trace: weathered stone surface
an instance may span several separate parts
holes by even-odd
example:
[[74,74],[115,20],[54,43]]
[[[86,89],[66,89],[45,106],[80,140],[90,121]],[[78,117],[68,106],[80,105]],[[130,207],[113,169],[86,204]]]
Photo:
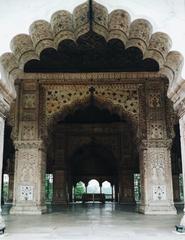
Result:
[[147,20],[143,19],[137,19],[133,21],[130,26],[129,37],[129,39],[126,46],[127,48],[134,47],[139,48],[143,54],[147,48],[152,32],[152,25]]
[[109,15],[109,35],[108,40],[115,39],[115,38],[121,40],[125,46],[128,39],[129,33],[129,29],[131,21],[131,19],[130,14],[123,10],[113,10]]

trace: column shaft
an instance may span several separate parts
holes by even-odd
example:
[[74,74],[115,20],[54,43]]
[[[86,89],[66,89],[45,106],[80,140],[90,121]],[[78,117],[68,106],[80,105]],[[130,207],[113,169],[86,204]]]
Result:
[[12,202],[13,200],[13,193],[14,179],[14,175],[15,174],[11,173],[9,175],[9,182],[8,197],[8,202]]
[[122,172],[120,175],[120,182],[119,193],[120,199],[119,197],[119,202],[123,204],[135,203],[134,192],[134,176],[132,172],[130,173],[126,172]]
[[46,212],[45,197],[45,171],[46,161],[45,150],[42,141],[15,141],[16,151],[15,161],[14,188],[13,206],[10,212],[12,214],[40,214]]
[[139,211],[145,214],[176,214],[176,210],[173,203],[172,175],[171,170],[171,165],[170,150],[169,143],[165,140],[166,141],[150,142],[143,142],[143,147],[140,148],[140,163],[141,185],[141,203]]
[[180,200],[180,193],[179,178],[179,174],[175,174],[177,175],[173,175],[173,190],[174,202],[179,202]]
[[64,170],[55,170],[53,177],[53,204],[67,204],[68,202],[67,191],[66,186],[66,174]]

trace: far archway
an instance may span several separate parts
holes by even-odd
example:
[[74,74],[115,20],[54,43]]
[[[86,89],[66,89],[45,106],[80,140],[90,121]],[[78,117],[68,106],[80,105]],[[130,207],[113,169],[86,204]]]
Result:
[[[106,199],[108,201],[114,201],[121,203],[134,203],[134,173],[139,172],[139,161],[136,144],[135,145],[134,129],[132,127],[132,122],[128,122],[128,116],[124,119],[124,114],[120,115],[114,111],[112,112],[103,105],[99,105],[97,101],[88,101],[85,105],[81,104],[67,114],[57,116],[53,130],[50,129],[50,145],[48,149],[47,160],[47,169],[53,169],[54,183],[54,194],[53,203],[68,203],[73,201],[75,188],[82,181],[85,185],[85,193],[90,194],[88,182],[95,178],[99,183],[99,190],[93,194],[107,194],[102,192],[102,183],[109,182],[110,186],[109,192]],[[81,199],[82,202],[82,194]]]
[[87,193],[95,194],[99,194],[100,192],[100,186],[99,182],[95,179],[93,179],[89,181],[87,187]]

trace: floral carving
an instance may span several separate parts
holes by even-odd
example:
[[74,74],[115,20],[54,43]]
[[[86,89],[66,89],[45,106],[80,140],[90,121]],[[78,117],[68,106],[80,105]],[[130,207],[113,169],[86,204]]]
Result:
[[151,122],[150,125],[150,137],[153,139],[162,139],[163,137],[163,130],[164,132],[163,127],[163,123],[161,122]]
[[149,98],[149,107],[153,108],[157,108],[161,107],[161,97],[160,93],[150,93]]
[[23,99],[23,104],[24,108],[35,108],[36,106],[36,95],[34,94],[24,94]]

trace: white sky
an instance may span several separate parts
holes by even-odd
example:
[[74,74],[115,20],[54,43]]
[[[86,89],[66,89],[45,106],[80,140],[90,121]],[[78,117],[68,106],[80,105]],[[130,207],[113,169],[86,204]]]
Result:
[[[149,20],[152,24],[154,28],[154,31],[162,31],[168,33],[172,39],[173,43],[172,49],[180,51],[185,57],[185,0],[96,0],[107,7],[109,11],[120,8],[126,10],[131,14],[132,20],[136,18],[144,18]],[[10,51],[9,46],[11,39],[16,35],[22,33],[28,33],[28,29],[31,24],[34,20],[43,19],[50,20],[51,15],[58,10],[64,9],[68,10],[72,12],[75,6],[84,2],[84,0],[15,0],[0,0],[0,55],[6,51]],[[185,66],[183,72],[183,76],[185,79]]]

